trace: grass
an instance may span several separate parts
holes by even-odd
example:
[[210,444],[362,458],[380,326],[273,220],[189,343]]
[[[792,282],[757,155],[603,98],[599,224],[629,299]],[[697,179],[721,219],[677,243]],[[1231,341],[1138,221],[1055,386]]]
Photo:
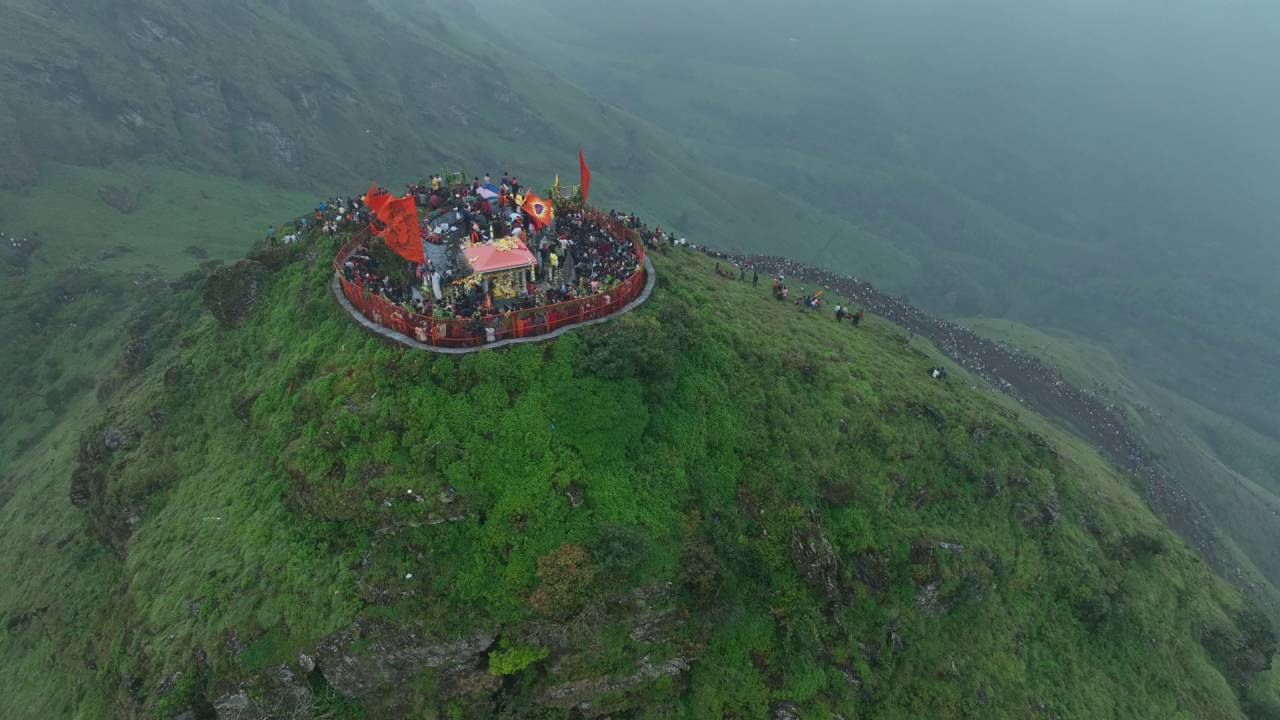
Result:
[[[614,322],[545,344],[454,359],[387,346],[358,331],[327,296],[327,246],[296,249],[245,326],[225,329],[201,312],[192,290],[159,304],[145,331],[157,350],[146,369],[104,371],[120,387],[97,412],[92,397],[8,467],[19,491],[2,508],[3,546],[29,549],[4,558],[0,607],[7,621],[39,611],[8,630],[0,684],[14,717],[105,716],[109,707],[168,708],[158,682],[178,670],[205,678],[208,694],[310,651],[319,638],[363,616],[443,637],[487,627],[524,654],[498,703],[528,707],[546,686],[593,676],[602,666],[623,677],[648,653],[697,655],[688,676],[646,684],[608,702],[663,707],[686,717],[754,716],[785,700],[816,716],[833,712],[873,717],[1022,717],[1041,704],[1066,717],[1241,717],[1230,655],[1201,639],[1220,636],[1238,642],[1244,603],[1150,515],[1134,491],[1095,455],[1047,426],[1036,427],[956,374],[945,384],[926,379],[937,359],[876,318],[857,329],[770,299],[767,287],[716,278],[708,258],[682,253],[656,257],[660,285],[650,304]],[[545,618],[530,600],[555,569],[540,569],[566,542],[584,548],[590,571],[545,611],[573,614],[595,607],[596,630],[546,661],[528,633]],[[673,583],[670,606],[687,614],[664,649],[631,641],[626,613],[609,610],[629,588]],[[131,444],[108,457],[79,463],[105,478],[85,510],[71,511],[63,499],[82,433],[93,427],[125,427]],[[426,691],[412,702],[426,716],[448,709]],[[797,556],[801,542],[832,545],[831,556]],[[465,697],[448,707],[466,717],[486,706]],[[563,495],[572,484],[586,499],[574,510]],[[336,718],[362,711],[339,702]],[[378,714],[378,695],[362,710]]]
[[[660,716],[757,716],[786,701],[812,716],[959,717],[1231,717],[1276,707],[1277,678],[1242,661],[1266,649],[1244,603],[1157,523],[1125,480],[1065,434],[976,388],[958,371],[946,385],[924,379],[937,357],[876,320],[857,332],[714,276],[704,257],[658,257],[662,285],[653,302],[630,317],[544,345],[450,360],[383,346],[360,333],[327,299],[327,247],[307,261],[304,248],[273,278],[267,299],[242,329],[219,328],[200,308],[193,246],[222,261],[315,199],[271,188],[357,187],[372,176],[391,186],[420,169],[459,164],[571,182],[573,146],[587,144],[599,203],[638,210],[700,243],[776,252],[857,272],[957,312],[1003,310],[1065,326],[1084,317],[1065,294],[1043,292],[1032,260],[1102,267],[1082,244],[1046,236],[921,172],[784,148],[764,158],[726,134],[743,72],[691,63],[697,93],[673,93],[662,115],[699,100],[714,111],[694,134],[727,138],[710,146],[598,100],[497,47],[480,22],[446,23],[379,1],[380,14],[337,3],[219,9],[145,1],[137,9],[172,39],[118,43],[119,19],[87,3],[62,18],[26,2],[0,22],[0,53],[47,72],[0,77],[6,95],[27,100],[0,112],[0,182],[0,226],[45,243],[23,271],[5,266],[0,518],[0,686],[7,717],[157,716],[257,677],[360,617],[437,635],[492,628],[523,665],[494,697],[441,702],[429,672],[397,714],[488,716],[493,706],[528,708],[550,684],[634,670],[642,657],[699,656],[689,673],[606,698]],[[1216,518],[1247,518],[1232,539],[1268,573],[1264,493],[1166,434],[1165,457],[1199,476]],[[1266,332],[1186,323],[1179,293],[1156,279],[1136,286],[1150,331],[1122,348],[1151,372],[1169,356],[1152,338],[1208,336],[1214,346],[1266,348]],[[541,660],[535,630],[550,621],[531,601],[546,583],[539,569],[565,545],[586,548],[585,582],[545,607],[570,618],[595,611],[593,634]],[[1275,456],[1264,436],[1185,407],[1194,431],[1261,485]],[[656,646],[634,641],[619,594],[671,582],[680,626]],[[1067,343],[1068,363],[1126,393],[1142,389],[1102,355]],[[1204,364],[1180,361],[1152,379],[1202,401],[1214,391]],[[344,702],[320,684],[329,717],[387,716],[386,697]],[[81,446],[108,428],[127,430],[124,450],[81,462]],[[83,511],[67,504],[68,479],[79,470],[102,478]],[[107,184],[138,193],[138,207],[125,216],[97,197]],[[1214,409],[1266,428],[1270,415],[1230,397]],[[298,153],[285,160],[263,126],[242,122],[246,107]],[[397,81],[407,55],[435,74],[421,82]],[[122,108],[153,123],[137,133],[117,117]],[[827,541],[835,562],[796,553]],[[573,510],[563,493],[581,487],[586,503]],[[1102,276],[1084,292],[1114,292]],[[1269,354],[1242,353],[1256,371]],[[851,193],[825,193],[834,176]],[[159,690],[178,671],[181,690]]]
[[[1103,348],[1077,337],[1047,334],[1007,320],[970,319],[964,324],[987,336],[1027,350],[1058,367],[1071,383],[1090,388],[1123,408],[1158,462],[1176,477],[1184,488],[1206,509],[1231,550],[1235,562],[1256,589],[1255,599],[1275,618],[1280,612],[1280,594],[1273,579],[1280,576],[1280,567],[1273,551],[1280,539],[1276,518],[1280,515],[1280,496],[1220,461],[1186,420],[1193,419],[1203,424],[1229,423],[1227,419],[1142,379]],[[1234,430],[1245,436],[1240,427]]]

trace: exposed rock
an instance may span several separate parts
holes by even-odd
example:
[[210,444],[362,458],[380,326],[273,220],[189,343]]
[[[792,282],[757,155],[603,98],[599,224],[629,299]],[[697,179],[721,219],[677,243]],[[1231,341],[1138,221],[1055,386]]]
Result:
[[125,187],[110,185],[102,185],[97,188],[97,195],[102,201],[122,214],[130,214],[139,206],[140,194]]
[[983,479],[983,488],[988,498],[994,498],[999,496],[1003,490],[999,475],[995,468],[989,468],[986,472]]
[[588,717],[595,717],[613,710],[611,708],[596,707],[596,702],[606,695],[624,692],[663,677],[674,677],[689,670],[693,658],[677,656],[655,665],[647,656],[642,658],[636,672],[622,677],[594,677],[560,684],[547,689],[539,695],[538,701],[547,706],[565,709],[576,709]]
[[918,589],[915,601],[915,605],[919,611],[926,615],[936,617],[945,613],[946,609],[939,601],[938,583],[930,583]]
[[581,506],[584,500],[584,496],[585,492],[582,486],[575,482],[570,484],[565,493],[569,501],[572,508],[577,508]]
[[315,695],[308,683],[297,675],[286,664],[272,668],[262,676],[218,698],[213,704],[218,720],[300,720],[313,717],[316,704]]
[[156,691],[157,695],[163,696],[169,694],[183,675],[180,671],[175,671],[163,679],[157,686]]
[[1058,523],[1061,517],[1061,512],[1057,495],[1051,492],[1037,507],[1028,508],[1024,511],[1022,522],[1027,528],[1046,528],[1054,526]]
[[88,506],[94,498],[102,493],[106,481],[105,462],[112,454],[128,446],[130,442],[130,436],[127,430],[118,426],[110,426],[88,433],[81,441],[78,459],[78,465],[72,475],[69,497],[74,506],[83,508]]
[[270,718],[310,718],[316,702],[313,691],[305,681],[297,677],[287,665],[281,665],[269,671],[259,690],[262,707]]
[[242,690],[219,697],[214,703],[214,707],[218,720],[267,720],[267,717],[248,696],[246,692]]
[[253,119],[248,124],[249,130],[259,137],[267,144],[273,161],[278,165],[294,169],[302,164],[302,152],[298,143],[287,136],[283,130],[272,121],[261,119]]
[[114,452],[127,446],[129,442],[129,434],[124,428],[117,426],[112,426],[103,430],[101,437],[103,446],[110,452]]
[[259,301],[265,288],[267,274],[265,266],[253,260],[242,260],[233,265],[220,268],[209,277],[204,287],[202,297],[205,306],[225,327],[240,325]]
[[772,716],[773,720],[800,720],[799,708],[795,704],[788,702],[775,703],[772,709]]
[[816,515],[811,515],[810,521],[794,530],[791,546],[792,559],[797,571],[810,586],[830,599],[834,599],[837,594],[838,563],[833,547],[824,530],[817,520]]
[[888,589],[889,583],[888,566],[882,554],[869,549],[851,558],[851,563],[857,580],[876,592],[882,592]]
[[127,374],[132,375],[145,368],[150,362],[152,358],[152,347],[150,339],[145,336],[132,336],[127,341],[119,359],[119,365]]
[[[466,638],[443,642],[423,637],[416,634],[359,620],[351,627],[322,640],[316,650],[316,662],[326,680],[342,695],[349,698],[359,698],[380,690],[398,688],[429,669],[439,669],[443,675],[442,684],[447,684],[485,666],[487,659],[486,652],[494,644],[495,634],[483,631]],[[358,645],[360,650],[352,650]]]
[[459,672],[451,673],[444,679],[439,687],[439,691],[441,698],[446,700],[461,696],[492,693],[502,685],[502,678],[496,676],[489,672],[487,668],[479,668],[466,672]]

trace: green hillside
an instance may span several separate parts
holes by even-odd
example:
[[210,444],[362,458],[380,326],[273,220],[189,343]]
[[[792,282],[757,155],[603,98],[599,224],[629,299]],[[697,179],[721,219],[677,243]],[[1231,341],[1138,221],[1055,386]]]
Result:
[[[980,188],[962,181],[1000,152],[930,133],[960,114],[901,127],[859,105],[878,95],[836,98],[820,72],[808,82],[764,65],[732,13],[696,59],[669,53],[716,12],[695,6],[663,36],[656,12],[574,48],[598,4],[575,5],[581,26],[546,7],[446,0],[245,0],[240,2],[7,0],[0,4],[0,331],[0,662],[0,718],[209,720],[428,718],[1280,718],[1280,670],[1274,669],[1275,557],[1274,411],[1203,352],[1165,363],[1190,346],[1124,330],[1134,323],[1240,350],[1244,372],[1266,376],[1273,349],[1264,303],[1231,327],[1214,324],[1244,297],[1271,297],[1265,262],[1241,270],[1237,255],[1214,264],[1243,287],[1202,304],[1194,278],[1142,275],[1129,299],[1149,316],[1092,315],[1126,360],[1169,372],[1136,374],[1086,343],[976,321],[985,332],[1046,350],[1080,386],[1105,383],[1159,457],[1207,507],[1246,575],[1268,578],[1248,599],[1214,573],[1146,508],[1137,489],[1082,442],[953,367],[945,383],[927,377],[942,356],[874,317],[859,330],[769,299],[766,289],[717,278],[707,257],[673,250],[654,257],[660,280],[652,300],[628,316],[547,343],[450,359],[373,340],[339,310],[328,290],[335,239],[274,251],[254,242],[330,194],[410,181],[441,167],[515,173],[535,186],[577,179],[573,153],[583,144],[596,175],[592,204],[629,209],[700,244],[774,252],[865,277],[953,313],[1000,312],[1052,326],[1076,327],[1075,292],[1108,296],[1120,281],[1099,244],[1060,230],[1081,220],[1025,196],[1028,167]],[[223,326],[206,311],[211,297],[241,291],[261,279],[243,322]],[[609,50],[651,41],[652,64],[621,63]],[[859,120],[836,139],[822,117]],[[879,69],[894,81],[912,76],[885,58]],[[780,5],[750,22],[790,16]]]
[[3,509],[3,547],[28,550],[3,557],[5,640],[0,681],[9,717],[174,717],[247,707],[291,717],[568,717],[570,713],[700,717],[757,716],[792,707],[804,718],[836,712],[872,717],[1236,717],[1274,647],[1268,626],[1151,515],[1127,483],[1070,440],[1036,434],[958,377],[942,383],[926,379],[933,359],[907,346],[894,328],[876,321],[856,331],[713,275],[711,260],[684,252],[655,258],[661,282],[653,300],[628,317],[545,344],[455,358],[385,346],[344,317],[328,295],[330,241],[255,255],[270,279],[243,326],[223,327],[201,309],[201,299],[222,283],[191,276],[178,287],[155,286],[138,304],[129,332],[151,349],[148,359],[107,363],[97,396],[5,470],[17,483]]
[[1273,553],[1257,549],[1275,548],[1280,541],[1280,498],[1224,464],[1197,437],[1201,427],[1223,425],[1245,436],[1227,420],[1142,378],[1102,348],[1076,337],[1046,334],[1006,320],[970,319],[964,324],[989,337],[1029,350],[1061,369],[1066,378],[1079,386],[1088,387],[1122,408],[1159,463],[1182,481],[1182,485],[1210,514],[1213,522],[1227,540],[1236,564],[1234,574],[1245,578],[1274,617],[1280,605],[1280,594],[1271,578],[1280,577],[1280,559]]
[[[771,234],[717,234],[706,239],[719,247],[788,256],[868,279],[946,317],[999,317],[1101,344],[1170,399],[1162,405],[1228,475],[1187,470],[1208,496],[1238,495],[1232,473],[1247,477],[1267,506],[1280,503],[1280,386],[1267,381],[1280,365],[1280,338],[1270,310],[1280,299],[1273,272],[1278,262],[1280,144],[1270,129],[1280,118],[1280,102],[1258,83],[1276,72],[1280,14],[1263,3],[1242,3],[1216,13],[1192,4],[1172,9],[1148,0],[1082,0],[1068,7],[993,1],[972,4],[809,1],[747,8],[728,0],[634,3],[552,0],[531,8],[511,0],[496,0],[496,15],[520,14],[520,25],[497,24],[512,42],[536,35],[529,52],[571,80],[699,149],[710,169],[770,184],[769,198],[800,197],[815,205],[780,242]],[[1280,533],[1280,522],[1272,515],[1265,533],[1240,543],[1251,562],[1271,566],[1276,543],[1257,540]],[[846,217],[859,231],[830,234],[823,217]],[[910,260],[882,262],[884,245]],[[1269,582],[1280,586],[1280,574],[1268,569]]]

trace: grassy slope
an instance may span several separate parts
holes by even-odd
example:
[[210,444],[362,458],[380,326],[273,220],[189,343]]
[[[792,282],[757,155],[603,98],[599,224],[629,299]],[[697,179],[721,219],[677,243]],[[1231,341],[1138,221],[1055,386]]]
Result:
[[[1280,454],[1271,389],[1261,380],[1274,372],[1278,345],[1265,317],[1275,285],[1265,278],[1267,249],[1212,248],[1198,238],[1226,232],[1204,230],[1175,241],[1177,222],[1149,252],[1119,251],[1150,230],[1124,230],[1145,214],[1168,222],[1169,212],[1095,202],[1072,210],[1075,199],[1045,192],[1045,177],[1066,172],[1061,168],[1034,170],[998,141],[984,142],[962,117],[948,120],[941,131],[897,106],[893,78],[900,72],[911,83],[911,72],[855,52],[848,67],[789,69],[784,31],[752,41],[778,45],[776,62],[728,51],[696,12],[648,47],[626,44],[618,51],[602,19],[627,11],[563,2],[520,11],[526,22],[518,32],[540,37],[534,52],[561,74],[697,146],[711,165],[724,174],[760,179],[772,185],[771,197],[804,197],[816,206],[784,234],[786,255],[864,277],[947,314],[1009,317],[1043,328],[1066,328],[1101,343],[1144,373],[1151,391],[1168,397],[1161,407],[1178,417],[1183,431],[1231,473],[1188,468],[1209,494],[1237,495],[1235,473],[1276,493],[1280,483]],[[775,253],[778,236],[712,237],[713,244]],[[1244,542],[1254,557],[1273,555],[1274,542]],[[833,230],[827,216],[847,217],[859,231]],[[1243,215],[1213,219],[1224,229],[1254,219]],[[1268,231],[1245,232],[1234,242],[1247,246]],[[846,98],[831,94],[836,85],[856,88]],[[1208,200],[1197,210],[1209,217],[1219,212]],[[730,15],[710,26],[744,24]],[[1265,535],[1280,533],[1280,522],[1270,520]],[[1017,97],[1015,88],[1001,88],[1001,98]],[[1280,583],[1280,574],[1268,569],[1270,583]],[[1044,157],[1051,157],[1053,143],[1045,140]],[[839,80],[823,80],[825,71],[838,73]],[[518,3],[497,3],[509,13]],[[961,86],[982,81],[963,77]]]
[[[341,316],[327,295],[325,250],[278,273],[262,306],[242,330],[219,329],[186,294],[160,304],[147,329],[164,348],[145,371],[107,373],[123,390],[111,396],[106,423],[127,429],[131,445],[102,462],[108,483],[78,519],[63,500],[82,422],[73,415],[8,470],[26,481],[2,510],[3,546],[30,549],[4,559],[0,609],[12,623],[5,643],[0,684],[12,717],[102,716],[108,707],[166,706],[154,687],[174,670],[193,673],[193,649],[206,653],[210,691],[309,649],[317,638],[362,616],[423,623],[436,634],[497,626],[503,637],[520,639],[534,619],[535,561],[568,540],[588,547],[597,575],[575,601],[597,603],[617,588],[673,580],[680,604],[697,610],[681,634],[704,651],[688,682],[645,686],[638,699],[697,717],[763,714],[775,700],[886,717],[950,716],[1024,717],[1041,703],[1067,717],[1239,717],[1235,696],[1197,640],[1216,630],[1233,637],[1241,601],[1152,518],[1127,484],[1081,447],[1051,454],[1007,412],[959,382],[922,381],[934,358],[907,347],[893,328],[875,321],[859,332],[767,299],[765,291],[713,277],[710,260],[690,254],[658,259],[661,287],[651,303],[625,320],[548,344],[452,359],[382,346]],[[814,532],[834,545],[838,594],[828,598],[793,556],[793,542]],[[580,667],[629,667],[638,660],[606,611],[597,646],[586,648]],[[587,670],[543,664],[505,692],[505,703]],[[451,484],[467,519],[433,526],[437,493]],[[561,494],[570,482],[585,488],[586,504],[572,511]],[[76,525],[117,538],[122,560]],[[191,328],[162,344],[170,322],[181,316]],[[858,674],[865,692],[854,693],[838,666]],[[929,584],[938,589],[939,606],[916,601]],[[1062,514],[1055,524],[1036,523],[1049,504]],[[130,514],[139,517],[127,542],[119,532]],[[404,501],[406,487],[427,498],[426,504]],[[134,676],[144,679],[133,695],[120,690]],[[983,486],[988,474],[1002,489],[995,498]],[[964,545],[957,554],[935,548],[939,541]]]
[[[40,242],[39,248],[21,265],[10,247],[0,248],[0,274],[4,279],[0,332],[10,340],[0,347],[0,364],[14,380],[3,389],[5,434],[0,441],[0,473],[19,448],[28,445],[62,419],[58,415],[106,375],[122,345],[129,308],[161,284],[202,262],[191,249],[213,261],[242,256],[247,238],[261,237],[269,226],[297,208],[305,208],[312,198],[260,184],[144,163],[126,163],[100,168],[49,165],[43,183],[23,190],[0,190],[0,207],[4,207],[4,231]],[[99,186],[127,187],[139,193],[138,206],[127,215],[115,210],[98,197]]]
[[[181,650],[156,641],[164,629],[179,628],[184,642],[208,642],[225,627],[261,628],[306,604],[316,632],[340,622],[351,606],[321,597],[310,582],[314,568],[306,560],[311,540],[268,538],[250,530],[278,526],[281,516],[268,494],[238,493],[251,473],[279,471],[269,464],[244,464],[239,448],[252,445],[221,408],[177,422],[170,431],[184,447],[195,437],[214,451],[173,460],[140,483],[163,486],[178,476],[184,481],[162,499],[179,498],[190,510],[166,503],[162,523],[150,518],[137,536],[147,549],[124,565],[82,540],[63,498],[79,433],[98,413],[92,388],[112,385],[119,369],[118,349],[135,302],[165,313],[167,290],[136,273],[173,275],[196,262],[183,254],[188,245],[204,246],[216,258],[229,257],[243,238],[259,237],[265,224],[307,206],[311,198],[268,191],[264,185],[205,174],[207,168],[312,187],[377,172],[395,176],[465,157],[498,167],[517,156],[516,172],[550,176],[578,142],[626,152],[592,154],[600,201],[641,209],[674,223],[694,239],[725,238],[722,244],[749,247],[748,237],[794,237],[794,221],[824,214],[807,202],[760,203],[774,187],[709,169],[697,153],[672,151],[680,141],[556,82],[542,95],[543,73],[495,55],[514,69],[467,95],[447,85],[424,97],[380,84],[375,93],[397,95],[386,126],[327,112],[320,128],[286,99],[251,98],[291,137],[334,150],[300,169],[270,166],[261,138],[236,137],[226,157],[205,150],[221,139],[174,124],[161,157],[91,169],[45,163],[37,186],[23,193],[5,192],[0,225],[19,234],[38,231],[46,246],[33,262],[31,284],[6,282],[6,301],[16,299],[21,312],[4,312],[7,342],[4,366],[25,368],[12,385],[39,391],[8,408],[0,459],[0,510],[4,515],[4,570],[23,579],[0,595],[10,634],[5,640],[4,687],[17,706],[37,717],[57,716],[76,704],[87,718],[107,713],[102,687],[136,664],[100,665],[101,678],[85,669],[84,659],[153,655],[146,672],[181,658]],[[297,87],[318,74],[340,90],[363,86],[362,66],[347,49],[386,30],[375,21],[354,21],[325,6],[314,13],[336,19],[329,27],[262,7],[249,18],[225,17],[213,26],[255,25],[263,30],[247,45],[236,32],[206,44],[187,59],[162,52],[151,59],[173,64],[181,87],[187,62],[250,87]],[[30,103],[8,140],[47,124],[49,138],[17,147],[80,161],[79,148],[120,146],[131,156],[147,150],[123,135],[110,113],[97,131],[63,123],[77,114],[65,99]],[[842,221],[823,220],[825,230],[795,238],[794,254],[804,254],[824,236],[828,255],[809,257],[841,266],[849,259],[879,277],[914,271],[911,259]],[[415,22],[404,23],[407,44],[388,49],[384,62],[395,62],[396,52],[431,53],[425,64],[477,85],[470,68],[495,59],[486,40],[468,35],[434,36]],[[0,24],[7,31],[48,39],[23,58],[76,57],[88,45],[100,56],[116,52],[104,23],[78,28],[64,20]],[[227,594],[245,594],[205,629],[182,626],[183,594],[203,591],[187,564],[228,582]],[[247,659],[223,662],[237,672],[289,654],[301,636],[259,637]],[[126,219],[92,197],[103,182],[144,190],[140,209]],[[68,302],[50,291],[76,261],[111,275],[77,275],[100,292]],[[153,89],[112,90],[128,63],[101,63],[91,81],[104,97],[164,98]],[[34,301],[64,304],[57,325],[33,330],[21,320]],[[173,4],[140,2],[129,6],[166,26]],[[121,618],[143,609],[143,630],[128,637],[121,634]],[[195,515],[230,507],[242,510],[222,531],[213,515]],[[472,125],[457,123],[437,99],[451,97]],[[6,6],[34,18],[47,9],[40,2]],[[107,594],[127,569],[131,592]],[[135,251],[101,261],[99,253],[122,245]],[[6,155],[6,169],[22,168],[31,159]],[[836,235],[860,237],[858,245],[829,242]],[[279,77],[264,81],[254,74],[270,66]],[[0,128],[8,127],[13,108],[2,108]],[[26,91],[9,87],[5,97],[26,97]],[[437,113],[408,118],[420,106]],[[23,42],[5,42],[7,50],[22,51]],[[407,150],[400,142],[429,137]],[[183,94],[172,103],[203,101]],[[248,59],[229,65],[223,55]],[[0,141],[0,152],[18,151]],[[335,569],[319,576],[341,578]]]
[[1215,524],[1232,546],[1237,562],[1259,587],[1262,596],[1274,615],[1280,596],[1272,579],[1280,576],[1280,565],[1273,551],[1280,539],[1276,517],[1280,516],[1280,496],[1225,465],[1201,442],[1185,420],[1190,417],[1206,424],[1228,421],[1209,410],[1144,381],[1104,349],[1079,338],[1063,335],[1050,335],[1007,320],[972,319],[965,324],[988,336],[1027,349],[1059,367],[1067,378],[1078,385],[1087,386],[1125,408],[1128,415],[1160,463],[1170,470],[1210,513]]

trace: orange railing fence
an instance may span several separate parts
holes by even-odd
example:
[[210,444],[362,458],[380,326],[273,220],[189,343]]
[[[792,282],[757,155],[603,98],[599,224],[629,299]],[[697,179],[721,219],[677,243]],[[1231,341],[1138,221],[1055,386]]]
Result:
[[638,234],[616,218],[594,211],[588,211],[592,220],[605,229],[618,241],[633,243],[638,259],[638,269],[619,284],[593,295],[530,309],[494,314],[492,323],[481,319],[448,319],[426,316],[400,306],[346,278],[342,268],[350,256],[369,242],[370,234],[367,229],[359,231],[340,249],[334,260],[334,270],[344,296],[356,310],[373,323],[395,331],[424,344],[444,348],[472,348],[507,339],[531,338],[551,333],[561,328],[612,315],[640,297],[646,286],[645,247]]

